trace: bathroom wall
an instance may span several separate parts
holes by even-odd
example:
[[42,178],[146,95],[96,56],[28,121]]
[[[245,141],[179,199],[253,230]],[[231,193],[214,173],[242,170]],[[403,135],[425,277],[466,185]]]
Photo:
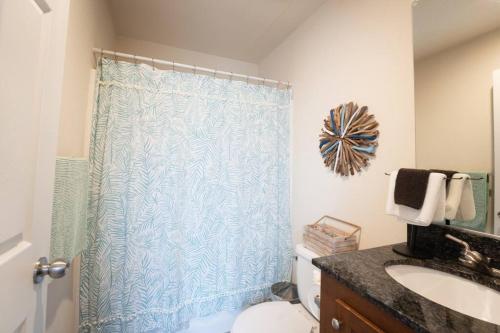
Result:
[[[63,96],[59,135],[58,156],[86,156],[88,152],[88,132],[93,99],[92,70],[95,66],[95,59],[92,51],[94,47],[169,60],[227,71],[251,75],[258,75],[258,65],[254,64],[154,43],[115,36],[112,19],[106,1],[98,0],[71,0],[70,7],[65,65]],[[47,318],[46,333],[74,332],[77,322],[78,311],[76,306],[79,280],[77,267],[79,263],[73,262],[74,267],[65,278],[50,283],[48,287]]]
[[[292,218],[295,242],[301,241],[302,227],[325,215],[331,215],[362,226],[361,248],[367,248],[405,240],[406,227],[384,213],[388,179],[383,173],[401,167],[413,167],[415,163],[412,28],[411,1],[387,0],[374,1],[370,0],[339,0],[327,2],[260,63],[262,75],[290,81],[294,87],[292,138]],[[337,176],[324,166],[318,148],[318,138],[323,121],[331,108],[348,101],[354,101],[361,105],[367,105],[380,123],[380,140],[377,155],[368,169],[360,174],[347,178]]]
[[[100,0],[71,0],[68,22],[62,103],[60,121],[58,147],[58,156],[74,156],[79,157],[86,156],[84,136],[87,126],[86,114],[89,107],[89,94],[92,90],[90,83],[91,70],[96,64],[91,50],[94,47],[113,48],[115,35],[113,25],[106,1]],[[77,294],[78,286],[74,284],[74,280],[78,281],[77,266],[74,260],[73,267],[65,278],[50,282],[48,287],[46,329],[46,333],[75,332],[76,322],[76,310],[75,305]]]
[[[384,172],[403,166],[414,167],[414,125],[411,14],[410,1],[382,0],[376,2],[368,0],[349,1],[345,0],[329,1],[315,13],[259,64],[254,64],[153,43],[115,36],[106,2],[101,0],[71,0],[63,104],[60,124],[59,155],[72,156],[85,156],[86,135],[89,94],[92,90],[89,81],[94,62],[91,47],[97,47],[251,75],[261,74],[266,77],[290,81],[294,86],[294,106],[292,136],[292,218],[295,240],[299,241],[303,225],[313,222],[326,213],[363,226],[362,247],[365,248],[404,240],[405,227],[384,214],[387,178]],[[370,168],[361,174],[345,179],[336,176],[323,166],[318,150],[318,137],[323,119],[332,107],[351,100],[367,105],[380,123],[380,147]],[[74,332],[75,318],[71,276],[49,284],[47,333]]]
[[115,47],[116,51],[161,59],[209,68],[248,75],[256,75],[259,73],[257,64],[207,54],[156,43],[140,40],[123,37],[117,37],[115,41]]
[[95,65],[95,60],[92,51],[93,47],[113,49],[115,35],[112,21],[107,2],[102,0],[71,0],[66,51],[63,95],[59,133],[59,141],[58,154],[62,156],[84,156],[83,138],[85,129],[85,116],[88,106],[90,71]]
[[477,37],[472,40],[417,61],[415,65],[416,140],[417,167],[425,168],[439,168],[469,171],[492,171],[493,166],[492,111],[492,72],[496,69],[500,69],[500,29]]

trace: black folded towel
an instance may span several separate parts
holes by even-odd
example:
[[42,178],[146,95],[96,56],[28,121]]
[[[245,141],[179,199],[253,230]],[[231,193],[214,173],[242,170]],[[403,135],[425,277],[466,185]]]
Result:
[[394,198],[396,204],[407,206],[416,209],[421,209],[426,195],[426,191],[431,170],[413,169],[407,169],[403,168],[398,171],[395,187]]
[[458,171],[444,170],[435,169],[431,169],[430,171],[436,173],[440,173],[445,174],[447,178],[446,179],[446,189],[448,189],[450,181],[454,174],[458,173]]

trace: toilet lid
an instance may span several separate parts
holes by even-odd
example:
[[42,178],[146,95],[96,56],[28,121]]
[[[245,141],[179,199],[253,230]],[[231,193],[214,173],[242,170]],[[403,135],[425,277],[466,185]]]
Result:
[[252,306],[240,314],[237,318],[231,330],[231,333],[310,333],[312,328],[311,322],[287,301],[280,301],[278,302],[267,302]]

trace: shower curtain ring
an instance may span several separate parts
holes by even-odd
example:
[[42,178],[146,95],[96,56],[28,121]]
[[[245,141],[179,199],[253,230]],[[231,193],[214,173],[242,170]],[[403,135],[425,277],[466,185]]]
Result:
[[194,65],[193,72],[194,75],[198,74],[197,73],[197,67],[198,66]]
[[233,77],[233,72],[231,72],[230,75],[230,81],[232,81]]
[[246,75],[246,83],[248,86],[249,82],[249,77],[250,76]]
[[155,71],[155,65],[154,58],[151,58],[153,71]]
[[114,51],[114,62],[117,63],[117,53],[118,52]]
[[175,61],[172,61],[172,70],[175,74]]
[[263,78],[262,82],[262,86],[265,86],[266,80],[266,78]]
[[213,72],[213,78],[215,79],[217,74],[217,70],[215,69]]
[[134,57],[134,62],[137,67],[138,62],[137,64],[137,56],[136,55],[132,56]]

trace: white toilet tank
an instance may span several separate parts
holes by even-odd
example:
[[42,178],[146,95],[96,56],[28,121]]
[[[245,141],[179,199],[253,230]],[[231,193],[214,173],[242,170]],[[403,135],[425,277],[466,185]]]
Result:
[[297,284],[299,297],[302,304],[314,317],[319,320],[319,307],[315,302],[315,297],[320,294],[320,270],[312,264],[312,259],[320,256],[305,247],[302,243],[296,246],[297,262]]

